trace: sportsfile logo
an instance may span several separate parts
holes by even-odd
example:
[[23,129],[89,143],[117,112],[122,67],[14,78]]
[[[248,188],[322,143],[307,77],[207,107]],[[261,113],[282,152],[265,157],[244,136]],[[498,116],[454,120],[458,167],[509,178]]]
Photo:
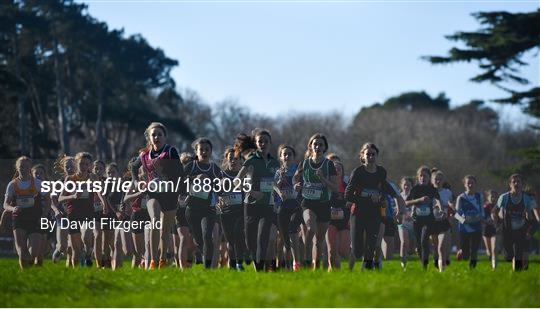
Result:
[[85,181],[62,181],[58,180],[54,181],[43,181],[41,184],[41,193],[49,193],[52,195],[57,195],[63,192],[74,193],[83,193],[87,192],[98,193],[98,192],[105,196],[109,193],[128,193],[132,191],[134,187],[140,192],[149,192],[153,193],[158,192],[179,192],[182,181],[179,178],[176,182],[165,180],[159,180],[155,179],[147,182],[140,181],[136,182],[130,181],[125,181],[120,178],[114,177],[108,177],[103,181],[93,181],[89,179]]
[[63,192],[85,194],[89,192],[105,195],[109,193],[127,193],[132,192],[135,187],[138,192],[162,193],[167,192],[179,192],[186,187],[189,194],[218,192],[225,193],[244,193],[252,190],[251,178],[238,179],[238,178],[231,179],[227,178],[223,179],[197,178],[186,178],[182,180],[179,177],[176,182],[169,180],[154,179],[150,181],[140,181],[136,182],[130,181],[126,181],[116,177],[108,177],[103,181],[99,180],[95,181],[89,179],[85,181],[63,181],[59,180],[51,181],[43,181],[41,184],[41,192],[53,195],[57,195]]

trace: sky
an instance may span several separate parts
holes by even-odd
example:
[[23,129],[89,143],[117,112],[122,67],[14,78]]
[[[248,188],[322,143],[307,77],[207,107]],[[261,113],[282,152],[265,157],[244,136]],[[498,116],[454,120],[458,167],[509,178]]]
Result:
[[[505,96],[504,92],[489,84],[472,83],[468,80],[480,71],[474,63],[434,66],[419,58],[425,55],[443,55],[456,44],[443,37],[458,31],[474,31],[480,27],[470,13],[481,11],[527,12],[539,8],[539,1],[335,1],[217,1],[85,1],[92,16],[114,28],[124,28],[126,35],[141,33],[151,45],[163,49],[168,56],[178,60],[180,64],[171,72],[180,90],[193,89],[210,105],[226,100],[235,100],[257,112],[272,116],[282,116],[298,111],[327,113],[337,110],[353,116],[361,108],[407,91],[424,91],[433,96],[444,91],[454,106],[476,99],[488,100]],[[534,85],[540,85],[539,56],[529,52],[524,58],[530,65],[521,71]],[[514,119],[521,119],[516,109],[494,105],[496,109]]]

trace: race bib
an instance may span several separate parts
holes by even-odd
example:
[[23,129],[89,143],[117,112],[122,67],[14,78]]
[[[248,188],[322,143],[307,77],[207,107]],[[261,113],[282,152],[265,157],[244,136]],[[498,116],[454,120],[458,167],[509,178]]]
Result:
[[296,200],[298,195],[298,192],[292,189],[283,189],[285,190],[281,190],[281,198],[283,201],[288,200]]
[[227,194],[222,196],[223,201],[225,205],[229,206],[238,205],[242,204],[242,193],[230,193],[232,194]]
[[429,216],[431,213],[431,209],[428,205],[424,204],[418,206],[416,206],[415,211],[415,212],[417,216]]
[[514,217],[516,218],[511,218],[511,220],[510,221],[512,230],[518,230],[522,228],[525,224],[525,220],[521,217]]
[[262,177],[260,183],[260,191],[264,193],[268,193],[273,191],[273,189],[274,181],[272,177]]
[[209,192],[205,191],[202,190],[202,188],[201,186],[201,190],[197,191],[196,191],[192,188],[194,187],[193,184],[191,188],[189,191],[189,195],[197,198],[207,200],[209,197]]
[[25,208],[29,208],[34,206],[34,197],[26,196],[16,197],[16,203],[18,207]]
[[90,194],[88,191],[82,191],[84,192],[80,192],[80,194],[78,198],[81,199],[85,199],[89,198]]
[[94,201],[93,207],[94,205],[94,210],[95,212],[102,211],[103,209],[102,203],[100,201],[96,201],[95,203]]
[[307,199],[312,200],[320,200],[322,196],[322,184],[304,184],[302,191],[302,196]]
[[342,220],[344,217],[344,213],[343,209],[339,208],[336,208],[332,207],[331,210],[331,220]]
[[367,198],[375,195],[379,195],[381,193],[377,190],[371,189],[362,189],[361,193],[360,191],[360,196],[365,197]]

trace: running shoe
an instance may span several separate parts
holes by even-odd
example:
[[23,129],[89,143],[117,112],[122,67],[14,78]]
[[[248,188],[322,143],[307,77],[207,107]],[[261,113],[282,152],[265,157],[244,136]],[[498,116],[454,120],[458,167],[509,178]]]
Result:
[[158,267],[160,269],[166,268],[168,266],[167,264],[167,260],[163,259],[160,259]]

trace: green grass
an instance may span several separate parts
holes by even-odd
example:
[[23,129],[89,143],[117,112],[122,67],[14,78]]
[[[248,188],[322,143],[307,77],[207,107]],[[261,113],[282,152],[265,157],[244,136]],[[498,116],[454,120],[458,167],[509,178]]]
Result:
[[346,270],[329,273],[321,270],[315,272],[304,270],[298,273],[279,272],[275,273],[255,273],[250,266],[244,274],[223,269],[207,271],[198,266],[188,271],[181,271],[175,268],[152,271],[124,268],[115,271],[90,268],[70,269],[48,262],[42,267],[20,271],[15,259],[0,259],[0,307],[202,307],[391,307],[402,306],[425,307],[540,307],[540,265],[537,260],[531,264],[529,270],[519,273],[510,272],[510,263],[501,262],[496,272],[492,272],[487,261],[480,262],[476,270],[469,271],[466,262],[453,262],[444,273],[437,273],[433,268],[423,272],[418,261],[411,261],[406,272],[402,271],[398,261],[385,262],[382,272],[362,272],[357,268],[352,273]]

